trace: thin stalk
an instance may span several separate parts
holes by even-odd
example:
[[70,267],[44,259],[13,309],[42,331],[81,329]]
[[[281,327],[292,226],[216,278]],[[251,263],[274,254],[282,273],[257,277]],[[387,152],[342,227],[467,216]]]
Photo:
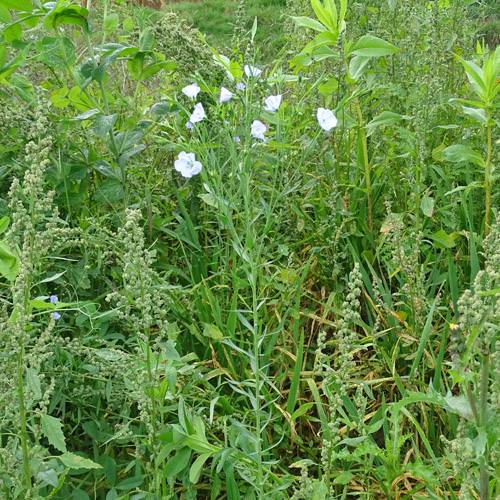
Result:
[[[481,427],[485,427],[487,422],[487,406],[489,377],[489,364],[490,366],[489,350],[484,350],[483,354],[480,385],[480,397],[479,420],[479,424]],[[489,500],[489,478],[488,463],[487,459],[488,455],[488,446],[480,458],[479,463],[479,472],[480,476],[479,480],[480,484],[480,500]]]
[[24,476],[25,484],[27,489],[26,493],[30,492],[32,487],[31,480],[31,470],[29,460],[26,418],[26,411],[24,403],[23,371],[24,349],[24,345],[21,345],[18,357],[17,370],[17,376],[18,394],[20,415],[21,435],[21,444],[23,460]]
[[485,236],[488,236],[490,229],[490,216],[491,194],[490,169],[490,165],[492,153],[492,142],[491,119],[491,112],[489,107],[486,107],[487,117],[487,156],[485,164]]

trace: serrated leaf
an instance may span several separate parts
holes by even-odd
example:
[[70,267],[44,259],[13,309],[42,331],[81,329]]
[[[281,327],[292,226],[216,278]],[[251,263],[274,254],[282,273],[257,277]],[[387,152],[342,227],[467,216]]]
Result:
[[103,467],[89,459],[80,456],[73,453],[68,452],[56,457],[61,460],[64,465],[72,469],[100,469]]
[[53,447],[62,452],[66,452],[67,451],[65,442],[65,438],[62,429],[62,424],[60,419],[44,414],[42,414],[41,419],[41,424],[42,432],[47,438],[49,442]]

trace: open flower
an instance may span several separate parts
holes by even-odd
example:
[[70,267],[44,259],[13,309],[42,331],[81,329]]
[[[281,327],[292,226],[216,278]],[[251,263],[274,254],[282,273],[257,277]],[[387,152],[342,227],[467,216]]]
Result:
[[280,106],[282,98],[282,95],[271,95],[265,99],[265,110],[268,111],[273,112],[277,111]]
[[220,101],[218,102],[223,103],[228,101],[233,97],[233,93],[228,90],[227,88],[223,87],[221,87],[220,97]]
[[182,176],[186,178],[190,178],[200,173],[202,169],[202,165],[201,162],[197,161],[194,153],[187,153],[183,151],[179,153],[178,158],[174,163],[175,168]]
[[54,312],[53,315],[55,320],[59,320],[61,317],[61,316],[58,312]]
[[254,67],[250,65],[245,65],[244,67],[244,71],[247,77],[259,77],[262,72],[262,70],[258,68]]
[[333,128],[337,126],[338,121],[334,114],[331,110],[320,107],[317,111],[317,116],[318,122],[322,129],[329,132]]
[[54,303],[58,302],[58,297],[55,295],[51,295],[49,299],[52,304],[56,304]]
[[190,121],[192,124],[200,122],[206,117],[205,112],[202,103],[197,103],[194,108],[193,112],[190,117]]
[[237,143],[239,143],[241,140],[239,136],[235,136],[234,138],[233,136],[233,141]]
[[196,82],[194,83],[189,85],[183,88],[182,87],[182,91],[187,97],[192,98],[196,98],[196,97],[200,91],[200,88]]
[[246,87],[244,83],[242,82],[240,82],[236,84],[236,89],[240,91],[244,91]]
[[251,134],[254,138],[262,140],[266,139],[265,138],[264,133],[265,133],[267,129],[265,124],[262,122],[258,120],[254,120],[251,126]]
[[193,123],[190,121],[188,121],[185,126],[187,130],[188,129],[189,130],[193,128]]

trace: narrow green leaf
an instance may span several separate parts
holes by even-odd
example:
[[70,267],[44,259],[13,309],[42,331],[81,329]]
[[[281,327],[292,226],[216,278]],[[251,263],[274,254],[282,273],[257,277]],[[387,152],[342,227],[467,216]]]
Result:
[[323,32],[327,30],[326,29],[325,26],[318,21],[305,16],[299,17],[291,16],[291,17],[298,26],[303,27],[309,28],[319,32]]

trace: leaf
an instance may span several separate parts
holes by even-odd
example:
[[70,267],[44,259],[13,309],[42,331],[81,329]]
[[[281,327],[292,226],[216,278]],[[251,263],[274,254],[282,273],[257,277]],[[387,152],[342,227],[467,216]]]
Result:
[[59,478],[56,471],[52,468],[47,470],[42,470],[38,472],[38,476],[44,481],[50,485],[54,487],[57,487],[59,483]]
[[323,32],[327,30],[326,29],[325,26],[318,21],[308,17],[304,16],[299,17],[291,16],[290,16],[298,26],[303,27],[309,28],[319,32]]
[[103,467],[89,459],[85,458],[73,453],[68,452],[56,457],[61,460],[64,465],[72,469],[100,469]]
[[461,162],[470,163],[474,163],[480,166],[484,166],[484,162],[482,156],[478,152],[473,150],[467,146],[463,145],[453,145],[446,148],[442,151],[436,154],[437,157],[442,157],[447,160],[451,162],[457,163]]
[[121,200],[125,193],[123,186],[118,180],[110,178],[105,180],[98,185],[95,195],[95,200],[102,202],[113,203]]
[[99,109],[94,108],[84,112],[80,114],[73,118],[71,119],[74,121],[81,121],[86,120],[95,115],[100,113]]
[[349,64],[349,70],[350,76],[353,80],[357,81],[365,72],[368,64],[371,58],[366,56],[357,55],[352,58]]
[[40,380],[36,371],[32,368],[27,368],[26,373],[26,377],[28,386],[33,394],[35,400],[37,401],[42,398],[42,394],[40,384]]
[[354,477],[354,476],[351,472],[347,471],[344,471],[338,475],[334,480],[333,483],[336,484],[345,485],[349,484]]
[[189,475],[189,479],[191,483],[196,484],[198,481],[202,471],[203,466],[207,460],[212,456],[211,452],[202,454],[195,460],[190,469]]
[[204,324],[204,326],[203,335],[210,338],[214,340],[222,340],[224,337],[222,333],[219,328],[215,325],[209,324]]
[[329,95],[333,93],[338,89],[339,85],[339,84],[338,80],[334,78],[330,78],[328,81],[318,86],[318,90],[321,94],[325,95]]
[[473,108],[464,106],[462,106],[462,109],[464,113],[470,116],[479,123],[483,125],[487,125],[487,117],[486,113],[484,109]]
[[432,217],[434,210],[434,199],[426,195],[424,195],[421,202],[421,208],[424,215],[428,217]]
[[455,241],[462,233],[454,232],[448,235],[444,230],[440,230],[429,237],[434,241],[434,246],[437,248],[453,248],[455,245]]
[[1,234],[5,232],[9,225],[10,221],[9,217],[5,216],[1,219],[0,220],[0,234]]
[[41,423],[42,433],[47,437],[49,442],[53,447],[62,452],[67,452],[64,435],[62,431],[62,424],[60,419],[44,414],[42,414],[41,419]]
[[168,460],[164,468],[163,473],[165,477],[176,477],[188,464],[191,457],[191,449],[188,447],[184,447],[177,451],[175,455]]
[[147,52],[152,50],[154,42],[154,38],[153,36],[151,27],[146,27],[148,28],[144,29],[140,35],[139,42],[139,50],[143,52]]
[[128,491],[135,489],[140,486],[143,482],[143,477],[141,476],[137,476],[129,478],[128,478],[122,481],[114,487],[118,490],[130,490]]
[[7,9],[19,11],[29,12],[33,12],[33,6],[30,0],[0,0],[0,6],[1,6]]
[[101,115],[97,117],[94,123],[93,130],[96,135],[101,138],[104,138],[112,128],[116,122],[119,114],[115,114],[109,115]]
[[151,109],[154,113],[160,116],[167,115],[170,111],[170,105],[166,102],[160,102],[155,104],[154,104]]
[[114,31],[117,27],[119,23],[119,17],[117,13],[112,13],[108,15],[107,15],[103,23],[103,27],[105,31],[110,32]]
[[[12,22],[12,18],[10,13],[9,10],[0,3],[0,22],[4,23],[5,24],[9,24]],[[4,63],[2,63],[1,65],[0,63],[0,67],[2,67]]]
[[397,52],[400,50],[390,43],[377,37],[369,35],[364,35],[359,39],[351,50],[350,53],[366,57],[377,57],[386,56]]
[[404,119],[406,117],[396,113],[388,111],[383,111],[366,125],[367,133],[368,136],[371,135],[376,127],[390,125],[394,124]]

